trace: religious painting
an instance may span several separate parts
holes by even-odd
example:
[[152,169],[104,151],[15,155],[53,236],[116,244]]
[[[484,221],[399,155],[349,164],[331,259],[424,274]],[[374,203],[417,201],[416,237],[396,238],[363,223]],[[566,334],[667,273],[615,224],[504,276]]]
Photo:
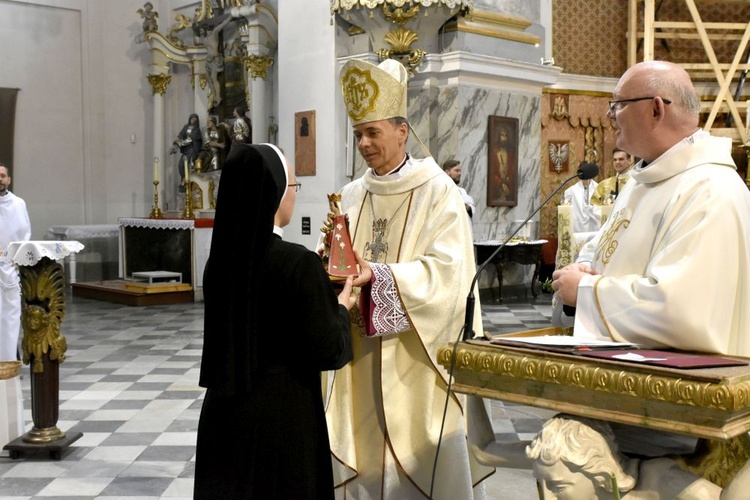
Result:
[[315,131],[315,110],[295,113],[295,172],[297,176],[310,176],[316,174],[316,154]]
[[567,173],[569,170],[569,165],[570,151],[571,147],[569,141],[565,140],[550,140],[548,144],[548,155],[549,171],[556,174]]
[[488,116],[488,169],[487,192],[487,206],[516,206],[518,201],[518,136],[519,123],[518,119],[498,116]]

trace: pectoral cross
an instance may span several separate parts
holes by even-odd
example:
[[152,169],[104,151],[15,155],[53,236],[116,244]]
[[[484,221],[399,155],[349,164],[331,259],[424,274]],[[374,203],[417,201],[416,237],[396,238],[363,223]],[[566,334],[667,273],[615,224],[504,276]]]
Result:
[[387,256],[388,244],[384,241],[385,237],[385,230],[389,221],[382,219],[377,219],[373,224],[372,242],[366,244],[365,251],[369,251],[371,255],[370,261],[375,262],[379,262],[379,258],[382,251],[383,257]]

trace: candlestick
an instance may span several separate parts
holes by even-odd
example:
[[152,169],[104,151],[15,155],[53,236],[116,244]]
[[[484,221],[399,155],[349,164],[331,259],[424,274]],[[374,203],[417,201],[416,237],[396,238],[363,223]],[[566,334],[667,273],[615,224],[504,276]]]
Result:
[[151,218],[163,218],[163,214],[159,207],[158,191],[158,187],[159,183],[158,178],[153,181],[154,188],[153,203],[152,211],[149,216]]

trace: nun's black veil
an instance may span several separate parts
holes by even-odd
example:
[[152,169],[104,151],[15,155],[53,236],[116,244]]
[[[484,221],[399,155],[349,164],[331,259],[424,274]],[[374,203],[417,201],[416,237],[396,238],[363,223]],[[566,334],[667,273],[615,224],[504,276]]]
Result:
[[204,319],[204,342],[199,384],[223,394],[232,395],[248,391],[251,387],[257,366],[257,316],[263,312],[258,310],[259,279],[273,230],[275,213],[287,188],[287,177],[285,166],[276,148],[266,144],[252,145],[239,144],[233,147],[223,167],[218,193],[210,252],[204,273],[203,287],[205,312]]

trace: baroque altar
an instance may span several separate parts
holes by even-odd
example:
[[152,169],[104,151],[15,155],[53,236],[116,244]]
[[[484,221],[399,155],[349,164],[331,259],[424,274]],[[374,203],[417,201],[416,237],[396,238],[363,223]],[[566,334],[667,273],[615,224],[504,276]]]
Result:
[[[272,83],[269,79],[274,75],[268,70],[274,65],[278,35],[278,22],[276,12],[268,6],[253,0],[201,0],[193,13],[175,11],[174,22],[165,29],[160,29],[159,20],[163,19],[149,1],[137,12],[143,20],[141,33],[137,35],[136,42],[148,45],[148,70],[147,79],[154,101],[153,146],[154,164],[168,167],[155,167],[154,183],[158,191],[154,199],[162,199],[164,211],[169,207],[178,208],[178,177],[171,165],[175,160],[166,153],[172,143],[172,133],[166,135],[168,117],[176,115],[168,107],[187,101],[191,107],[179,110],[185,119],[191,113],[197,114],[202,128],[206,126],[209,116],[216,116],[221,127],[224,120],[231,119],[235,108],[248,109],[252,128],[259,132],[252,138],[256,142],[267,142],[273,128]],[[182,95],[187,84],[193,95]]]

